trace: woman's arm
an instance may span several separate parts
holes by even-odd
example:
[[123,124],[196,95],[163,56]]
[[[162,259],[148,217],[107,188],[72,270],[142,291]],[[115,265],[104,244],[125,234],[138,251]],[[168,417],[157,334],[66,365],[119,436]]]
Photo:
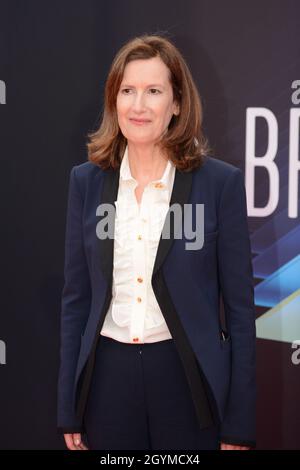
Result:
[[89,272],[84,247],[82,224],[83,200],[76,174],[76,167],[73,167],[70,174],[67,213],[65,242],[64,285],[62,293],[61,310],[61,326],[60,365],[58,385],[58,427],[60,431],[67,433],[74,433],[83,431],[82,424],[76,416],[74,400],[74,383],[78,357],[80,349],[81,335],[85,327],[90,310],[91,300],[91,289]]
[[223,297],[226,322],[232,345],[231,382],[226,413],[221,429],[221,441],[226,444],[255,446],[256,385],[256,341],[255,318],[254,289],[250,242],[248,229],[246,195],[243,176],[241,170],[235,169],[227,178],[222,191],[219,209],[218,265],[220,284]]

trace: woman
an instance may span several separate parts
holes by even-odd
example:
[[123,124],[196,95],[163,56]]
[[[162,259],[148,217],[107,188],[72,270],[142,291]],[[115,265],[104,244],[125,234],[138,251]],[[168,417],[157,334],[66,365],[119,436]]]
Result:
[[[241,170],[208,155],[208,146],[202,132],[202,111],[200,98],[188,67],[177,48],[167,38],[146,35],[132,40],[123,46],[114,59],[106,84],[104,113],[100,129],[92,134],[88,143],[89,161],[71,169],[66,233],[65,284],[62,295],[61,358],[58,392],[58,427],[64,434],[67,447],[72,450],[95,449],[248,449],[255,445],[255,317],[252,270],[244,184]],[[226,323],[221,324],[220,299],[223,298]]]

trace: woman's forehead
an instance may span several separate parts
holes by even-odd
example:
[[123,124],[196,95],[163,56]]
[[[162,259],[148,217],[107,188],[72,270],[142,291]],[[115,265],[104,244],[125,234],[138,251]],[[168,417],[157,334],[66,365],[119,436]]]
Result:
[[122,81],[128,80],[128,79],[136,81],[137,80],[142,80],[146,81],[151,84],[159,84],[163,85],[168,79],[169,75],[169,70],[162,60],[158,58],[151,58],[153,59],[139,60],[135,60],[128,63],[125,67],[123,75]]

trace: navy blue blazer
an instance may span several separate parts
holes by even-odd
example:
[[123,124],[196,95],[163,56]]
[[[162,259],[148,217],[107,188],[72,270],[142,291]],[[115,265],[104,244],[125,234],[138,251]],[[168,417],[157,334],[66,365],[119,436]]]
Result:
[[[255,323],[254,288],[244,182],[242,170],[215,158],[206,156],[201,167],[189,172],[176,171],[170,204],[190,205],[204,204],[204,246],[198,250],[186,250],[186,243],[191,241],[183,234],[182,238],[175,238],[176,226],[169,239],[160,237],[151,280],[153,290],[183,363],[201,427],[205,427],[217,422],[221,430],[220,440],[234,444],[255,445],[256,388],[255,347],[256,342]],[[72,168],[70,176],[66,227],[64,285],[62,295],[60,367],[58,385],[58,428],[64,432],[84,432],[83,415],[93,369],[94,354],[99,336],[112,296],[113,250],[114,238],[98,239],[95,228],[101,218],[96,213],[98,205],[105,203],[113,204],[117,197],[120,170],[104,169],[88,161]],[[226,329],[222,325],[220,312],[221,298],[224,306]]]

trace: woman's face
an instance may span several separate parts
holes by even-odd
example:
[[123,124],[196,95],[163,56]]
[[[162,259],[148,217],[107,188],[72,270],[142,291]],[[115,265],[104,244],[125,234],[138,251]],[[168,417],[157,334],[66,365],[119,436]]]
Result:
[[122,81],[117,96],[117,110],[118,122],[122,133],[130,142],[138,144],[152,144],[160,139],[160,138],[167,129],[173,114],[178,114],[179,110],[177,105],[173,100],[173,92],[171,84],[169,80],[169,71],[167,67],[159,57],[149,59],[132,61],[126,65]]

